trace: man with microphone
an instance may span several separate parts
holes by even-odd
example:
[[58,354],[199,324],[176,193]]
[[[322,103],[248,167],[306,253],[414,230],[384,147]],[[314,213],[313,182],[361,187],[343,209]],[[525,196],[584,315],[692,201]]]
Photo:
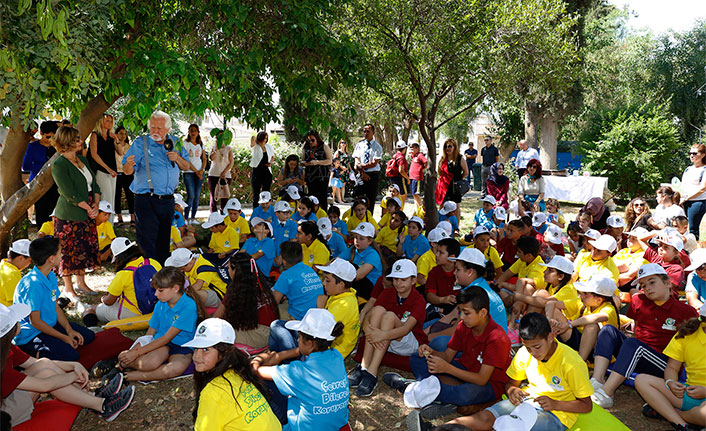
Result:
[[180,170],[192,169],[186,151],[182,146],[177,146],[178,138],[168,134],[171,129],[172,122],[169,115],[161,111],[155,111],[151,116],[148,124],[149,135],[136,138],[123,158],[123,170],[126,175],[135,174],[130,188],[135,195],[135,207],[137,242],[147,256],[163,263],[169,255],[171,226],[174,216],[174,192],[179,182]]

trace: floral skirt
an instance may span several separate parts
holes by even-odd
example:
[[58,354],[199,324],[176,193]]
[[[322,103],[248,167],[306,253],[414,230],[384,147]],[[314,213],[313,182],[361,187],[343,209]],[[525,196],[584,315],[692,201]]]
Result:
[[90,219],[83,221],[61,220],[57,218],[55,221],[55,234],[60,240],[62,251],[62,260],[59,269],[61,276],[66,276],[83,273],[87,269],[94,269],[100,266],[98,258],[98,239],[95,220]]

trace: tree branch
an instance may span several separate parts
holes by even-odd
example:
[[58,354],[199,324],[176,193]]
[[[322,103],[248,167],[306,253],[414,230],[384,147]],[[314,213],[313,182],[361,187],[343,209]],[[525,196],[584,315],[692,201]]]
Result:
[[433,130],[434,132],[444,125],[458,116],[474,107],[478,103],[486,96],[486,93],[483,93],[477,97],[469,105],[462,109],[458,111],[454,114],[443,121],[436,126],[435,126]]

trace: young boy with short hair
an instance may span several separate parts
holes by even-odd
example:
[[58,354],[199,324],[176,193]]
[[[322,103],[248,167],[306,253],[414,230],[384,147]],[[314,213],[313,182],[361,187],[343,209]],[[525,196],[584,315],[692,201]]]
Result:
[[435,254],[437,265],[428,273],[425,289],[425,296],[427,301],[431,304],[441,309],[443,314],[449,314],[456,306],[456,298],[461,290],[454,290],[455,280],[455,262],[450,260],[449,257],[457,257],[460,253],[460,246],[459,242],[452,238],[447,238],[440,241],[437,245]]
[[233,227],[225,225],[225,220],[226,216],[218,212],[213,212],[209,217],[208,221],[202,224],[203,228],[209,230],[211,233],[208,252],[203,256],[217,266],[219,266],[240,248],[240,237]]
[[[356,270],[350,262],[340,258],[336,258],[329,265],[316,267],[323,275],[323,286],[326,294],[320,296],[317,302],[318,308],[324,308],[333,314],[335,320],[344,324],[343,334],[335,339],[331,347],[338,350],[345,359],[358,343],[360,328],[360,317],[356,292],[352,287],[352,282],[355,278]],[[328,220],[324,218],[319,220]]]
[[409,356],[416,352],[421,344],[425,344],[429,341],[423,330],[426,302],[420,293],[415,288],[417,269],[415,264],[409,259],[402,259],[395,262],[389,277],[393,279],[394,289],[385,289],[376,300],[376,305],[365,318],[362,326],[365,332],[365,347],[361,364],[355,367],[348,375],[349,384],[351,388],[356,388],[355,395],[361,397],[371,396],[378,382],[377,373],[384,355],[387,351],[403,356]]
[[626,227],[626,223],[623,217],[619,215],[610,215],[606,221],[607,227],[604,233],[613,237],[616,241],[617,246],[617,250],[621,250],[627,246],[627,235],[624,231]]
[[502,270],[506,270],[516,261],[517,247],[517,242],[523,233],[524,227],[524,223],[518,219],[509,221],[505,228],[505,236],[497,242],[497,251],[501,257],[503,265],[502,266]]
[[106,201],[100,201],[99,206],[99,213],[95,220],[98,239],[99,257],[99,261],[102,263],[112,257],[110,246],[112,242],[116,237],[113,225],[110,221],[110,219],[114,213],[112,206],[113,205]]
[[684,250],[690,254],[700,247],[693,233],[688,232],[689,225],[689,221],[687,217],[682,215],[674,217],[672,221],[672,227],[676,229],[681,236],[684,244]]
[[[537,411],[537,418],[531,430],[535,431],[567,429],[574,425],[580,413],[589,413],[592,409],[591,396],[593,389],[589,380],[587,366],[576,352],[564,344],[557,342],[546,317],[537,313],[529,313],[520,320],[519,332],[523,346],[514,357],[506,373],[510,380],[505,387],[508,398],[474,415],[454,419],[451,423],[463,425],[475,430],[492,430],[496,420],[500,417],[511,413],[515,407],[530,397],[532,405]],[[525,379],[530,384],[523,389],[521,385]]]
[[0,263],[0,303],[8,307],[13,304],[13,298],[15,290],[22,277],[21,271],[28,267],[31,262],[29,255],[30,241],[27,239],[20,239],[12,243],[9,249],[7,259],[3,259]]
[[247,220],[242,215],[242,208],[241,204],[237,198],[230,198],[227,202],[224,208],[224,211],[227,216],[224,220],[226,225],[234,228],[239,235],[240,243],[241,247],[246,240],[251,231]]
[[256,218],[260,218],[268,222],[272,223],[276,218],[274,209],[271,205],[272,200],[270,191],[264,191],[259,194],[258,202],[259,206],[253,209],[250,220],[251,221]]
[[474,220],[477,226],[481,225],[486,227],[488,230],[492,230],[495,226],[493,219],[493,209],[496,204],[496,199],[491,195],[487,195],[479,200],[483,201],[482,202],[482,208],[478,209],[474,217]]
[[[540,265],[545,263],[539,255],[540,245],[536,238],[529,236],[523,236],[518,239],[517,244],[517,254],[518,258],[514,264],[500,275],[496,281],[496,285],[501,289],[500,294],[507,306],[511,305],[514,300],[512,296],[515,292],[529,294],[530,296],[533,291],[545,288],[544,273],[545,268]],[[516,275],[518,279],[516,283],[509,283],[508,280]],[[532,292],[528,291],[526,287],[532,287]]]
[[291,207],[288,202],[281,200],[276,202],[274,206],[276,219],[273,223],[273,236],[276,254],[275,262],[277,265],[281,265],[280,252],[280,245],[285,242],[292,241],[296,241],[297,229],[297,223],[290,218],[292,211]]
[[80,346],[89,344],[95,339],[95,334],[90,330],[80,325],[68,321],[62,309],[58,306],[57,301],[59,295],[58,282],[53,269],[59,266],[62,256],[59,238],[48,236],[34,240],[30,245],[29,252],[34,268],[21,279],[14,293],[13,302],[27,304],[31,309],[30,315],[22,319],[20,333],[14,338],[14,344],[33,357],[46,357],[53,360],[74,361],[79,360],[79,353],[75,350]]
[[429,237],[430,249],[428,250],[420,256],[417,262],[417,268],[418,272],[417,277],[417,289],[424,293],[424,287],[427,281],[428,273],[437,265],[436,256],[436,252],[439,242],[450,237],[444,230],[437,227],[433,229],[429,232]]
[[407,235],[403,238],[401,243],[398,247],[397,254],[411,260],[416,263],[420,256],[427,252],[431,248],[428,240],[422,233],[424,229],[424,222],[418,217],[412,216],[407,223]]
[[318,220],[316,223],[320,233],[325,240],[330,252],[330,258],[333,259],[343,256],[345,259],[348,249],[344,237],[336,232],[333,231],[330,219],[325,217]]
[[451,224],[452,228],[452,232],[455,233],[459,231],[459,226],[458,219],[455,213],[457,209],[457,205],[456,202],[450,201],[445,201],[442,207],[439,211],[439,221],[447,221]]

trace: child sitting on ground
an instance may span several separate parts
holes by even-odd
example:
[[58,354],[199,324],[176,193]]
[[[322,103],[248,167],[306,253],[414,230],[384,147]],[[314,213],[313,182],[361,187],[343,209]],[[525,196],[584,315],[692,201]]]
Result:
[[368,300],[372,290],[383,271],[382,257],[375,248],[374,243],[374,228],[372,224],[364,222],[358,225],[351,233],[353,236],[353,245],[350,249],[349,261],[357,267],[355,279],[353,283],[353,287],[356,291],[358,296]]
[[611,236],[616,240],[617,250],[621,250],[627,246],[627,240],[628,236],[624,231],[626,227],[626,223],[622,216],[618,215],[610,215],[606,221],[607,227],[604,233]]
[[385,289],[377,299],[375,307],[368,314],[362,324],[365,332],[365,348],[361,364],[357,366],[349,373],[348,378],[349,385],[356,388],[355,395],[359,397],[371,396],[378,382],[377,373],[383,357],[387,351],[403,356],[409,356],[416,352],[421,344],[427,344],[427,338],[422,326],[425,319],[425,300],[415,289],[417,269],[413,262],[407,258],[396,261],[389,277],[393,279],[394,289]]
[[242,215],[242,206],[238,199],[232,198],[227,201],[224,210],[227,216],[224,220],[225,224],[235,229],[235,231],[239,234],[240,246],[245,242],[249,234],[251,233],[249,225],[247,221]]
[[191,296],[191,287],[187,288],[185,274],[177,268],[166,266],[154,275],[151,282],[159,302],[155,306],[146,335],[137,340],[131,349],[121,352],[118,356],[121,368],[129,370],[124,377],[130,381],[145,381],[164,380],[182,375],[191,363],[193,349],[181,346],[194,338],[197,319],[204,314]]
[[452,232],[454,235],[458,233],[459,229],[458,219],[455,213],[457,206],[456,202],[450,201],[445,201],[442,207],[439,211],[439,221],[447,221],[451,224],[452,228]]
[[569,258],[573,261],[576,257],[578,253],[582,250],[583,246],[583,240],[584,238],[577,222],[573,221],[575,222],[570,222],[567,228],[567,242],[569,246],[570,255],[572,256]]
[[546,208],[547,222],[555,225],[563,229],[565,225],[565,219],[563,214],[560,210],[560,205],[558,200],[554,198],[548,198],[545,202]]
[[59,266],[62,258],[60,240],[52,235],[32,240],[28,251],[34,266],[19,282],[14,294],[13,303],[27,304],[31,310],[28,317],[22,318],[20,333],[14,338],[14,344],[30,356],[65,361],[78,361],[79,355],[76,349],[81,346],[89,344],[95,339],[95,334],[87,328],[69,321],[57,302],[60,293],[54,269]]
[[280,246],[283,242],[296,241],[297,231],[297,223],[290,218],[292,211],[290,205],[285,201],[280,200],[276,202],[274,207],[275,209],[276,219],[273,225],[273,237],[276,255],[274,264],[277,266],[281,266],[280,250]]
[[320,296],[317,301],[318,308],[324,308],[333,314],[335,319],[344,325],[343,334],[332,343],[332,348],[338,350],[345,359],[350,354],[358,343],[360,328],[360,321],[356,291],[351,287],[356,273],[355,268],[350,262],[337,258],[328,265],[317,267],[323,275],[323,283],[325,294]]
[[407,221],[407,234],[403,239],[398,248],[397,254],[411,260],[416,263],[420,256],[427,252],[430,248],[429,242],[422,232],[424,228],[424,223],[420,218],[413,216]]
[[314,204],[310,197],[304,196],[299,202],[296,212],[292,215],[292,219],[297,222],[306,221],[310,221],[317,222],[318,218],[314,210]]
[[227,288],[227,284],[222,278],[217,268],[210,262],[201,255],[194,253],[187,249],[176,249],[165,262],[165,267],[171,266],[179,269],[184,272],[190,284],[190,293],[205,307],[214,308],[219,306]]
[[[301,319],[310,308],[315,308],[318,296],[324,293],[323,286],[319,277],[313,269],[302,261],[303,256],[301,246],[295,243],[287,242],[281,245],[281,255],[284,269],[273,286],[273,292],[275,303],[279,305],[280,314],[284,320]],[[282,303],[283,297],[287,297],[287,304]]]
[[219,266],[229,258],[234,253],[240,248],[240,239],[239,235],[234,228],[226,225],[224,221],[226,216],[218,212],[214,212],[209,217],[208,221],[202,224],[202,228],[210,230],[211,234],[208,246],[208,252],[203,254],[206,259],[212,262],[215,266]]
[[17,286],[22,277],[21,271],[25,269],[30,265],[31,261],[29,254],[30,240],[26,239],[20,239],[12,243],[8,251],[8,259],[3,259],[0,263],[0,304],[7,306],[12,305],[14,293]]
[[332,227],[329,218],[322,218],[317,221],[317,226],[322,237],[325,241],[325,243],[330,252],[330,258],[334,259],[340,256],[344,256],[348,249],[343,236],[337,233],[332,231]]
[[630,285],[637,275],[639,267],[649,262],[644,259],[644,252],[636,238],[646,235],[648,231],[645,228],[639,227],[628,233],[627,245],[612,257],[620,273],[618,286],[620,290],[626,292],[630,290]]
[[269,277],[276,253],[274,247],[274,241],[272,238],[273,229],[271,223],[261,218],[257,217],[251,219],[252,231],[254,237],[249,238],[242,247],[239,252],[248,254],[255,260],[260,270]]
[[592,248],[590,256],[575,260],[575,269],[573,281],[585,282],[592,278],[599,275],[611,278],[617,285],[620,273],[611,255],[616,249],[617,245],[614,237],[604,234],[597,239],[588,241]]
[[387,213],[390,217],[388,225],[382,226],[379,231],[376,237],[376,241],[380,248],[382,255],[386,258],[397,255],[399,244],[406,235],[407,237],[408,231],[406,224],[407,218],[404,212],[400,211],[396,211],[393,213]]
[[111,250],[110,246],[112,242],[116,237],[113,225],[109,220],[114,212],[110,203],[106,201],[100,201],[99,206],[99,211],[98,215],[95,219],[98,239],[99,261],[102,263],[111,258]]
[[[672,294],[675,298],[679,298],[679,291],[684,280],[684,266],[679,256],[680,253],[683,249],[683,243],[680,237],[673,235],[668,235],[664,232],[660,231],[654,231],[637,238],[644,253],[644,259],[651,263],[657,264],[664,268],[672,284]],[[656,247],[646,242],[657,235],[656,241],[658,245]]]
[[40,238],[44,236],[54,236],[55,233],[54,228],[55,213],[52,212],[49,220],[43,223],[37,233],[37,238]]
[[326,244],[326,240],[321,234],[315,221],[300,221],[297,230],[296,240],[301,246],[303,254],[303,263],[313,268],[317,265],[324,265],[330,261],[330,252]]
[[482,225],[483,226],[490,231],[495,226],[493,220],[493,209],[496,204],[496,200],[492,195],[488,195],[481,199],[482,203],[482,208],[478,209],[474,217],[474,219],[476,226]]
[[268,222],[272,223],[276,218],[273,205],[271,205],[272,201],[271,194],[269,191],[264,191],[259,194],[258,199],[258,207],[253,209],[250,220],[252,227],[256,226],[253,222],[254,219],[259,218]]
[[502,269],[503,263],[495,247],[491,246],[491,233],[483,226],[477,226],[473,232],[473,247],[482,252],[487,261],[492,262],[495,269],[495,275],[493,279],[499,277],[502,273]]
[[437,227],[433,229],[429,232],[429,240],[430,248],[417,259],[417,290],[423,293],[425,284],[426,284],[428,275],[433,268],[437,265],[436,256],[436,251],[438,246],[438,242],[442,240],[450,237],[445,231]]
[[456,306],[456,297],[460,292],[460,287],[455,286],[455,262],[449,259],[458,257],[460,253],[460,244],[454,238],[447,238],[440,241],[437,245],[435,254],[437,265],[429,272],[425,286],[425,295],[427,302],[437,307],[445,315],[450,313]]
[[684,250],[689,254],[694,252],[699,246],[695,236],[688,231],[689,224],[687,216],[676,216],[672,221],[672,227],[678,231],[682,238],[684,245]]
[[317,220],[320,218],[325,218],[327,217],[327,213],[321,208],[320,203],[317,197],[312,195],[307,197],[309,198],[309,199],[312,203],[312,211],[316,216]]
[[692,264],[684,270],[690,273],[686,282],[685,292],[687,303],[696,309],[700,309],[706,301],[706,249],[697,249],[691,256]]
[[543,313],[548,310],[546,315],[549,319],[553,318],[555,312],[562,314],[562,312],[568,314],[572,318],[576,318],[580,315],[581,303],[576,290],[571,282],[571,278],[574,270],[574,265],[566,258],[562,256],[554,256],[549,263],[544,263],[540,264],[544,269],[544,280],[546,285],[546,289],[535,290],[530,296],[524,292],[515,292],[514,299],[516,303],[520,302],[526,304],[526,312],[534,312]]
[[[543,261],[539,255],[539,251],[540,245],[536,238],[528,236],[523,236],[518,239],[517,244],[517,260],[510,268],[502,273],[496,280],[496,286],[501,289],[500,294],[506,305],[510,306],[514,302],[513,293],[524,293],[530,296],[537,290],[545,289],[544,272]],[[518,279],[516,283],[511,283],[507,281],[516,275]]]
[[368,209],[368,204],[367,199],[361,197],[354,201],[351,207],[342,217],[346,222],[349,234],[348,241],[352,240],[352,232],[360,223],[365,222],[373,225],[376,232],[379,228],[379,226]]
[[382,216],[377,226],[381,229],[384,227],[389,225],[391,215],[396,212],[401,210],[401,203],[399,198],[395,197],[389,197],[386,201],[386,207]]
[[407,195],[403,196],[401,192],[399,185],[395,184],[391,184],[388,188],[388,196],[384,196],[381,200],[381,205],[380,203],[382,213],[384,216],[387,212],[391,212],[387,205],[392,199],[396,198],[400,204],[399,206],[399,210],[404,210],[405,203],[403,199]]
[[521,220],[515,219],[507,223],[505,230],[505,236],[498,241],[496,245],[498,253],[501,257],[503,265],[502,266],[502,270],[506,270],[516,261],[517,247],[517,242],[522,235],[523,234],[524,224]]
[[346,223],[341,218],[340,208],[331,205],[328,209],[328,217],[332,225],[332,230],[340,234],[345,238],[348,236],[348,232]]

